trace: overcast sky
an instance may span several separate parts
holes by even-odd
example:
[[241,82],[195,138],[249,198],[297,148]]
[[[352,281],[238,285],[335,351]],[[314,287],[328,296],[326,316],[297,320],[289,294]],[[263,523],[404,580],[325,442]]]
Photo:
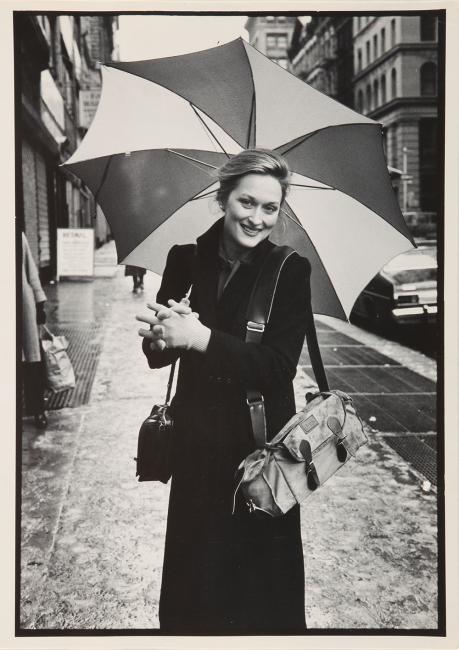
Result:
[[248,34],[244,28],[247,16],[181,16],[121,15],[119,19],[119,30],[117,39],[120,59],[125,61],[147,59],[187,53],[212,47],[235,39],[241,36],[248,40]]

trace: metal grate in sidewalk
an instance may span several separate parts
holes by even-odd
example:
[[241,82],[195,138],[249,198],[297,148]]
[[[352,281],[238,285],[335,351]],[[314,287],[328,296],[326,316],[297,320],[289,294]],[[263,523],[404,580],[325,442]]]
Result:
[[59,393],[46,392],[47,403],[46,408],[53,410],[69,407],[75,407],[88,403],[96,371],[101,349],[102,337],[102,327],[96,323],[65,323],[64,325],[56,324],[51,325],[53,333],[66,336],[69,342],[68,353],[74,369],[76,381],[76,387]]
[[437,485],[437,475],[436,452],[432,447],[415,436],[397,436],[391,437],[387,436],[384,439],[400,456],[412,464],[414,468],[424,475],[433,485]]

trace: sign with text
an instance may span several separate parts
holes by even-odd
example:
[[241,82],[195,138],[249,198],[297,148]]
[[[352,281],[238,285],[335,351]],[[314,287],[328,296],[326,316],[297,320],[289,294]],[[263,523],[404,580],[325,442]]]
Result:
[[65,276],[81,276],[92,277],[94,273],[94,230],[89,228],[81,229],[57,228],[57,275],[58,279]]
[[95,87],[90,89],[80,90],[79,97],[79,126],[85,128],[89,128],[93,120],[100,100],[101,92],[101,87]]

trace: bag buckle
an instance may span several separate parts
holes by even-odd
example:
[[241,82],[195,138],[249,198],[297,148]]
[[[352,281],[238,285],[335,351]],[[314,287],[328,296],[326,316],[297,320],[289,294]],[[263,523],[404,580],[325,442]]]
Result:
[[263,333],[265,330],[265,324],[259,323],[252,321],[248,321],[246,327],[248,331],[257,332]]
[[247,396],[246,401],[247,405],[250,407],[262,404],[264,404],[264,399],[263,395],[261,395],[251,398]]

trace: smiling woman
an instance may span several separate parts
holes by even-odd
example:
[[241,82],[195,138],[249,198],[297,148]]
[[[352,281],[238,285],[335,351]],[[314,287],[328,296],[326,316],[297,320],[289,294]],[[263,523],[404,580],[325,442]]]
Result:
[[[173,467],[159,613],[161,631],[177,634],[303,633],[306,627],[304,616],[304,573],[299,506],[278,518],[249,511],[241,497],[233,512],[234,474],[241,460],[256,447],[247,402],[247,389],[258,389],[264,396],[268,440],[296,413],[292,383],[305,335],[315,371],[320,358],[314,327],[310,293],[310,261],[293,252],[282,266],[270,317],[261,343],[246,342],[246,312],[253,287],[264,262],[275,246],[268,238],[278,219],[288,189],[289,171],[286,162],[279,155],[267,150],[247,150],[229,159],[219,172],[217,200],[225,216],[197,239],[197,244],[171,247],[156,303],[150,304],[150,313],[137,317],[151,327],[139,330],[150,368],[159,368],[181,358],[176,394],[171,406],[174,423]],[[189,306],[180,302],[193,282]]]

